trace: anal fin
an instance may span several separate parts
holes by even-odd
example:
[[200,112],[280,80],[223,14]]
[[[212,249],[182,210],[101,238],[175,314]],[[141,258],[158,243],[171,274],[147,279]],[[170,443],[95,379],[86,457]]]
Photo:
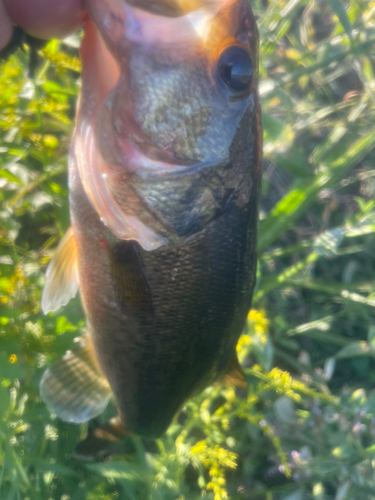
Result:
[[40,383],[40,395],[49,408],[62,420],[74,423],[83,423],[101,414],[105,409],[111,396],[111,389],[106,379],[99,369],[97,362],[93,357],[91,344],[86,336],[80,340],[81,345],[72,351],[68,351],[63,358],[46,370]]
[[46,275],[46,284],[43,291],[42,300],[42,309],[45,314],[67,304],[77,294],[78,288],[77,254],[76,241],[72,228],[70,228],[61,241],[51,262],[48,267]]

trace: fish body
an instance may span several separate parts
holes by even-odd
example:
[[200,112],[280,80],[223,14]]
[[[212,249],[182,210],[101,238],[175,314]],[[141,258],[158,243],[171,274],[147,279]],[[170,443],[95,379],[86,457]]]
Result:
[[43,309],[47,312],[68,301],[78,284],[87,319],[89,347],[97,380],[107,379],[109,386],[95,396],[96,383],[83,385],[91,395],[81,407],[73,401],[79,392],[71,381],[80,369],[82,359],[68,354],[69,376],[62,377],[65,403],[57,395],[57,376],[64,372],[64,365],[49,369],[42,381],[41,395],[63,419],[79,422],[102,410],[99,400],[106,400],[106,390],[113,392],[121,420],[126,431],[150,437],[160,436],[187,399],[230,373],[241,379],[236,353],[236,345],[250,307],[256,271],[256,236],[260,179],[261,131],[257,90],[258,38],[255,22],[246,0],[178,2],[159,2],[159,11],[155,13],[158,2],[143,2],[141,9],[119,0],[92,0],[90,15],[82,48],[82,90],[69,163],[70,202],[72,226],[67,244],[52,264],[43,298]]

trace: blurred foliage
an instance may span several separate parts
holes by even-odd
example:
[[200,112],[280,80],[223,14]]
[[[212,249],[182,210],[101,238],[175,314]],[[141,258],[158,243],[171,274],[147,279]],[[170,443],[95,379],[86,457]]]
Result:
[[40,63],[29,79],[27,51],[19,51],[0,67],[0,268],[0,499],[5,500],[99,500],[122,499],[183,500],[206,499],[325,500],[375,500],[375,325],[374,314],[375,300],[373,247],[375,243],[375,80],[374,75],[375,3],[367,0],[287,1],[267,0],[253,3],[260,30],[261,92],[264,130],[264,175],[259,242],[258,278],[253,307],[237,349],[249,383],[248,391],[227,386],[212,386],[185,406],[162,440],[152,441],[129,436],[116,442],[96,440],[93,431],[116,413],[113,406],[88,425],[77,426],[61,422],[43,405],[37,388],[44,369],[66,352],[85,328],[79,298],[64,309],[44,317],[39,308],[46,265],[69,224],[66,166],[69,142],[74,122],[74,108],[79,88],[78,37],[50,42],[40,53]]

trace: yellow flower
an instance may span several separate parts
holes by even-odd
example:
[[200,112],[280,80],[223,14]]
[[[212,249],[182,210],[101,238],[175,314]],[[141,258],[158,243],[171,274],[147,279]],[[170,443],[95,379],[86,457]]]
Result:
[[13,364],[17,362],[17,358],[18,359],[16,354],[11,354],[11,356],[9,358],[9,363]]
[[258,334],[266,333],[268,328],[269,322],[269,321],[266,317],[265,311],[261,310],[254,310],[254,309],[249,312],[248,316],[248,320],[252,323],[255,330]]
[[237,354],[241,363],[250,351],[257,351],[261,350],[268,340],[268,331],[269,321],[267,318],[264,310],[258,310],[252,309],[248,314],[247,332],[241,336],[237,345]]

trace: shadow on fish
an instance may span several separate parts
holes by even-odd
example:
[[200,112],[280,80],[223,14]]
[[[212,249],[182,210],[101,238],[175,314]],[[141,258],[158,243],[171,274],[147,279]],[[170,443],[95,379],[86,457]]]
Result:
[[250,307],[255,277],[258,197],[260,185],[261,130],[258,96],[258,33],[248,0],[144,0],[140,2],[119,0],[87,0],[89,16],[81,49],[82,67],[82,86],[69,160],[71,227],[59,246],[47,272],[47,280],[42,299],[43,312],[54,311],[80,292],[86,316],[88,333],[71,352],[44,373],[40,389],[43,400],[62,420],[78,423],[87,421],[102,413],[113,393],[122,431],[156,438],[165,431],[185,401],[211,384],[226,380],[241,386],[246,383],[236,356],[236,345]]

